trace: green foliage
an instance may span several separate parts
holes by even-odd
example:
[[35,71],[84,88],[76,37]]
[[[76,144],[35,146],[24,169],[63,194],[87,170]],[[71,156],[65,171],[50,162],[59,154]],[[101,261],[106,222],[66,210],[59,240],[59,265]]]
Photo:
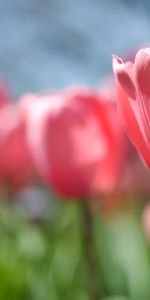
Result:
[[141,228],[140,219],[135,215],[128,215],[124,214],[114,218],[108,221],[103,222],[98,218],[96,221],[96,228],[95,233],[98,252],[97,253],[101,267],[103,276],[104,289],[109,295],[116,294],[124,295],[134,300],[150,300],[150,271],[149,250],[145,241]]
[[[90,282],[87,273],[86,263],[82,233],[82,216],[80,203],[57,203],[55,209],[48,219],[37,221],[21,217],[19,213],[11,205],[0,209],[0,299],[5,300],[73,300],[91,300],[88,293]],[[105,300],[150,300],[150,249],[145,240],[140,223],[140,219],[136,213],[130,215],[124,214],[107,219],[97,216],[94,221],[94,226],[93,230],[95,253],[97,265],[97,271],[99,286],[101,292],[100,299]]]

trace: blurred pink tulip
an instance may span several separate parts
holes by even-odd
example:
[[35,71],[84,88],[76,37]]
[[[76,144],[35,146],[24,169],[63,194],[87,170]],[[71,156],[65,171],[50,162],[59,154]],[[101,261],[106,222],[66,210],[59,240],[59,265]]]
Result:
[[29,150],[26,141],[26,129],[20,115],[19,116],[19,111],[16,103],[10,103],[11,97],[3,85],[1,83],[0,88],[0,187],[7,188],[13,190],[17,189],[25,185],[32,184],[33,180],[35,177],[35,171]]
[[107,100],[97,92],[87,87],[73,87],[64,90],[60,93],[45,95],[28,95],[22,98],[20,105],[21,112],[27,123],[27,133],[28,143],[40,174],[44,181],[56,191],[60,195],[66,197],[77,197],[84,198],[104,192],[109,191],[115,186],[119,173],[122,153],[121,149],[122,145],[122,136],[120,133],[120,128],[115,118],[113,107],[113,102]]

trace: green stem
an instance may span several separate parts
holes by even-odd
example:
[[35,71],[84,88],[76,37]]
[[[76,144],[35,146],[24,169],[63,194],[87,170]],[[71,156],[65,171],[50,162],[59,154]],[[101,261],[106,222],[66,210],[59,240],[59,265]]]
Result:
[[84,246],[84,252],[86,261],[88,277],[89,298],[91,300],[95,300],[99,299],[99,281],[98,274],[96,257],[95,252],[95,247],[93,237],[93,214],[90,206],[88,201],[83,199],[82,204],[83,217],[82,220],[82,227],[83,231],[82,234]]

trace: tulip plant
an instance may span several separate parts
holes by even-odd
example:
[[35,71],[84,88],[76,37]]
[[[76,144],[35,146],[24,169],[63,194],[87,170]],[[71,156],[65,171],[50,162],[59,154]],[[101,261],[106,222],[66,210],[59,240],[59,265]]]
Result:
[[137,154],[140,154],[144,163],[150,166],[149,104],[150,90],[149,78],[150,74],[150,49],[142,49],[136,55],[134,61],[124,63],[121,58],[113,55],[113,68],[116,79],[116,84],[113,77],[101,87],[97,88],[75,85],[61,90],[24,94],[15,102],[2,80],[0,86],[0,243],[0,299],[28,300],[76,300],[150,300],[150,206],[148,202],[150,194],[150,174]]

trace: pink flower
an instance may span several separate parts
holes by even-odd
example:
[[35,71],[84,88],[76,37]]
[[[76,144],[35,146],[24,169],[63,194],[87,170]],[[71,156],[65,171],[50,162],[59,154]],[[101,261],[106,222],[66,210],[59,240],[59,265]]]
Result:
[[27,136],[29,145],[40,175],[48,185],[52,187],[59,195],[66,197],[79,197],[85,198],[89,196],[108,191],[113,188],[118,178],[121,160],[120,155],[121,139],[120,130],[113,114],[113,106],[111,102],[103,97],[97,92],[86,87],[73,87],[64,90],[60,93],[45,95],[28,95],[23,98],[20,104],[20,108],[27,124]]
[[20,187],[32,184],[34,180],[35,174],[33,163],[26,141],[26,136],[25,127],[22,121],[19,117],[16,106],[12,104],[6,106],[0,110],[0,183],[1,185],[13,190],[20,188]]
[[134,63],[129,62],[125,63],[118,57],[114,56],[113,61],[113,68],[117,79],[118,99],[118,105],[120,117],[123,124],[129,136],[136,148],[147,164],[150,168],[150,107],[149,103],[150,97],[150,48],[146,48],[140,50],[136,55]]
[[26,131],[25,124],[19,113],[18,104],[12,103],[12,99],[2,80],[0,83],[0,189],[5,188],[10,190],[15,190],[23,186],[32,184],[35,178],[35,171],[32,158],[26,141]]
[[[148,169],[144,166],[137,153],[133,145],[125,134],[121,125],[119,121],[117,107],[116,94],[116,90],[115,81],[113,77],[109,76],[103,81],[103,85],[100,88],[101,95],[103,91],[104,97],[108,97],[113,100],[111,102],[113,105],[113,113],[111,113],[114,121],[120,130],[120,134],[122,135],[122,141],[120,145],[118,144],[120,151],[120,157],[122,157],[122,162],[120,166],[120,174],[114,190],[103,198],[103,203],[101,203],[101,208],[106,212],[111,212],[116,209],[123,206],[129,206],[129,202],[132,207],[135,199],[141,200],[149,198],[150,190],[150,174]],[[117,86],[118,89],[118,83]]]

